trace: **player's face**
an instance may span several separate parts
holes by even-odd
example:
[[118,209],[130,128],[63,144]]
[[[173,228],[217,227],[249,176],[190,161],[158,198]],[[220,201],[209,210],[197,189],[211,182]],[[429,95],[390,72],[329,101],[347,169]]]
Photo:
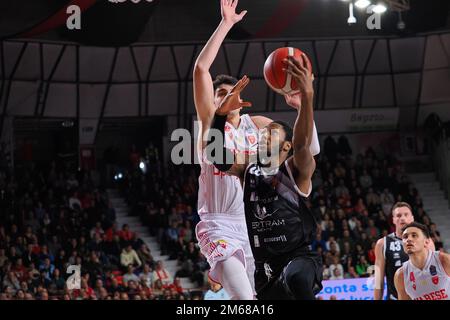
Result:
[[396,208],[393,212],[393,224],[399,229],[400,229],[414,221],[414,217],[411,211],[408,207],[398,207],[400,208]]
[[413,254],[420,251],[425,249],[428,242],[428,240],[420,229],[415,227],[409,227],[404,231],[402,235],[402,239],[404,250],[407,254]]
[[279,163],[275,157],[279,157],[280,148],[285,138],[285,133],[283,129],[279,124],[271,123],[260,131],[259,139],[258,144],[258,161],[260,166],[271,166],[272,162],[274,164]]
[[[225,97],[231,90],[234,87],[231,85],[225,84],[221,84],[216,88],[214,98],[214,103],[216,108],[220,108],[219,107],[222,101]],[[240,108],[230,112],[233,113],[240,113],[238,112],[242,109]]]

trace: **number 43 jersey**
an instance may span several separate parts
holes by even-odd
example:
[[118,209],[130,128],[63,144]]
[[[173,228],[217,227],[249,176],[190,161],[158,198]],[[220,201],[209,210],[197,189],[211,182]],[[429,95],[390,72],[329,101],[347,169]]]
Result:
[[402,240],[397,237],[395,233],[392,233],[384,238],[384,246],[385,268],[385,272],[387,284],[388,298],[390,300],[397,299],[397,292],[395,288],[394,281],[394,276],[397,269],[401,267],[404,262],[408,261],[409,257],[403,250]]

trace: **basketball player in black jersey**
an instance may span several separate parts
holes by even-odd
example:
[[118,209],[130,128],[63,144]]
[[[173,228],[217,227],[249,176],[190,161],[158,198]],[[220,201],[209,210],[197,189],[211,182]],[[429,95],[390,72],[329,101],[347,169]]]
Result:
[[[258,299],[292,299],[313,300],[322,287],[322,262],[320,256],[312,250],[310,245],[317,228],[317,221],[306,205],[305,200],[310,194],[312,187],[311,178],[315,169],[315,161],[309,148],[313,131],[313,96],[312,75],[306,67],[306,56],[300,59],[290,57],[286,62],[286,72],[292,75],[299,85],[301,95],[296,97],[301,100],[293,131],[286,123],[275,121],[269,124],[260,135],[256,163],[251,164],[249,159],[239,159],[240,154],[234,155],[234,164],[222,164],[210,158],[219,170],[238,176],[243,184],[245,211],[248,234],[256,265],[255,278],[255,287]],[[229,93],[217,111],[212,127],[223,134],[227,113],[244,103],[237,96],[249,81],[245,76]],[[233,157],[227,149],[221,148],[225,156]]]
[[[402,228],[411,223],[414,222],[414,218],[411,206],[405,202],[396,202],[391,210],[392,217],[395,230],[396,231],[378,240],[375,249],[376,260],[375,263],[375,281],[374,300],[382,300],[384,292],[384,279],[386,276],[387,288],[387,300],[397,300],[398,297],[394,282],[394,276],[396,271],[408,260],[408,256],[404,251],[402,241]],[[434,251],[434,244],[431,240],[430,245],[430,249]]]

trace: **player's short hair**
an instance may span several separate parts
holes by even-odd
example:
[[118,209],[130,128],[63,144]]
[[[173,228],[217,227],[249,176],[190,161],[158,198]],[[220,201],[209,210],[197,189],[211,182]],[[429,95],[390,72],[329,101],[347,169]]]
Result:
[[396,202],[392,207],[391,212],[393,215],[394,210],[398,208],[405,207],[410,208],[408,209],[412,212],[411,213],[413,212],[412,208],[408,203],[404,202]]
[[276,120],[271,123],[277,124],[282,127],[285,133],[285,139],[283,140],[287,141],[292,142],[293,134],[293,130],[291,126],[285,122],[280,120]]
[[423,224],[417,222],[413,222],[407,225],[402,228],[402,234],[407,228],[414,227],[420,229],[426,238],[429,239],[430,237],[430,233],[427,226]]
[[[285,133],[285,137],[284,141],[287,141],[292,142],[293,138],[293,130],[291,126],[285,122],[280,120],[276,120],[271,123],[273,123],[277,124],[282,127]],[[291,148],[288,154],[288,156],[291,156],[293,153],[293,148]]]
[[224,84],[234,86],[238,81],[238,79],[234,77],[228,75],[222,74],[219,75],[218,74],[213,82],[214,90],[216,90],[220,85]]

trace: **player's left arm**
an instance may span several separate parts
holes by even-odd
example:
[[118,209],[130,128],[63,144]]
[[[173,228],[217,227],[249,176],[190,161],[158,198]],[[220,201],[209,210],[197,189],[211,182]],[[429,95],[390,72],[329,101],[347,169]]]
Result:
[[246,75],[243,78],[239,80],[222,101],[220,106],[215,112],[210,131],[208,132],[207,147],[208,147],[212,144],[214,131],[220,134],[215,138],[219,138],[219,143],[215,145],[221,156],[216,159],[207,151],[207,157],[212,157],[208,159],[219,170],[228,174],[236,176],[242,179],[246,168],[249,162],[248,154],[240,153],[235,153],[235,154],[224,146],[225,136],[225,132],[224,128],[229,112],[242,107],[250,107],[252,103],[240,100],[239,95],[248,84],[250,80]]
[[406,293],[404,281],[403,267],[400,267],[396,272],[394,276],[394,284],[398,294],[398,300],[411,300],[411,299],[407,293]]
[[272,122],[273,122],[273,120],[264,116],[251,116],[251,119],[257,127],[259,129],[261,129],[265,127]]
[[439,253],[439,258],[442,265],[447,275],[450,276],[450,254],[442,252]]
[[293,130],[293,156],[289,163],[293,168],[296,183],[300,191],[305,194],[308,194],[311,186],[311,178],[314,172],[316,165],[315,161],[310,149],[313,132],[314,123],[313,118],[313,102],[314,92],[312,83],[313,79],[311,72],[307,68],[306,56],[303,54],[301,58],[289,57],[287,64],[291,68],[286,68],[286,72],[292,75],[298,84],[301,94],[301,101],[302,107],[298,108],[297,115]]

